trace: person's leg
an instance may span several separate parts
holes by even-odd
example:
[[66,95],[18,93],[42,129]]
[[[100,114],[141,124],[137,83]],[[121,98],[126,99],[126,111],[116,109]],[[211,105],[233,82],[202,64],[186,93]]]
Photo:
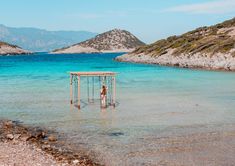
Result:
[[104,95],[101,95],[101,107],[104,107]]
[[105,95],[104,100],[104,104],[106,108],[107,106],[107,96]]

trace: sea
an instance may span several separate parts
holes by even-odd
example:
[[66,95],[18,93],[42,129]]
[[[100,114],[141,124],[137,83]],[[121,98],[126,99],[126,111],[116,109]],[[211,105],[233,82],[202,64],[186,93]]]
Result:
[[[227,126],[235,124],[235,72],[211,71],[192,69],[187,69],[154,65],[118,62],[113,59],[124,53],[88,54],[62,54],[36,53],[30,55],[8,56],[0,56],[0,118],[2,118],[20,121],[29,125],[46,127],[65,134],[67,138],[74,147],[85,149],[90,156],[104,165],[155,165],[158,159],[153,151],[152,147],[158,146],[153,140],[166,137],[202,132],[207,132],[217,130],[224,130],[228,128]],[[111,107],[104,109],[100,109],[100,103],[97,97],[100,91],[99,87],[95,87],[95,92],[97,99],[94,103],[89,103],[86,91],[86,78],[82,79],[81,94],[82,105],[81,111],[70,105],[70,77],[69,72],[84,71],[90,72],[93,71],[109,71],[117,73],[116,80],[116,97],[117,103],[115,108]]]

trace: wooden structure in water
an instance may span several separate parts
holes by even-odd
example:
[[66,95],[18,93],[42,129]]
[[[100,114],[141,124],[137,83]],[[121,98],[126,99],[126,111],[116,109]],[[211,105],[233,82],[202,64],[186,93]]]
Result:
[[[116,73],[112,72],[102,72],[98,71],[100,72],[70,72],[70,104],[75,106],[79,109],[81,109],[81,87],[82,83],[85,83],[87,88],[86,92],[87,92],[88,103],[94,103],[95,101],[95,95],[99,97],[100,104],[101,102],[101,98],[100,91],[103,85],[107,88],[106,102],[105,107],[110,106],[111,106],[115,107],[116,103]],[[98,93],[97,90],[97,84],[98,86]]]

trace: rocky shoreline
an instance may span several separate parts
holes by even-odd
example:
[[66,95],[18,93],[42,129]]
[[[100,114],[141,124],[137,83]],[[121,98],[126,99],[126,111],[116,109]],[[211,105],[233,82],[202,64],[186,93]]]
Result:
[[[23,161],[29,158],[30,162],[27,164],[31,163],[42,162],[37,164],[50,165],[68,165],[91,166],[98,166],[99,164],[94,162],[86,155],[82,152],[78,151],[73,151],[66,142],[62,139],[62,135],[54,131],[51,131],[43,128],[37,127],[30,127],[22,124],[16,121],[6,120],[0,120],[0,154],[0,165],[12,165],[22,163],[22,165],[28,165]],[[17,156],[13,161],[10,155],[6,155],[8,154]],[[3,163],[10,161],[12,163]],[[2,155],[1,153],[7,153]],[[5,147],[5,152],[4,152],[3,152]]]
[[155,57],[150,55],[140,54],[133,54],[135,53],[126,54],[117,57],[115,60],[122,62],[142,63],[147,64],[153,64],[167,66],[171,66],[185,68],[193,68],[211,70],[231,71],[235,71],[235,57],[233,56],[232,55],[232,51],[235,51],[235,49],[231,51],[231,53],[224,54],[220,53],[215,54],[212,56],[210,56],[206,54],[201,54],[199,53],[192,55],[189,56],[185,54],[181,54],[177,56],[172,55],[173,50],[167,50],[169,51],[165,54],[161,56]]
[[27,53],[9,53],[11,52],[8,53],[0,54],[0,56],[12,56],[25,55],[31,55],[32,53],[31,52]]
[[169,66],[173,66],[185,68],[199,68],[203,69],[214,70],[235,71],[235,18],[231,19],[215,25],[207,27],[200,27],[196,29],[177,36],[171,36],[165,39],[162,39],[148,45],[140,47],[128,54],[126,54],[116,58],[117,61],[130,62],[140,63],[155,64]]

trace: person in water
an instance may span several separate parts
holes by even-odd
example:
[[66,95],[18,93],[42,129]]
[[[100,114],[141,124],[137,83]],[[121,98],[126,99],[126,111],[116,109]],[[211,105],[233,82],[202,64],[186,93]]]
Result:
[[104,107],[102,108],[106,107],[106,99],[107,93],[107,89],[105,85],[103,85],[101,89],[100,96],[101,94],[101,107]]

